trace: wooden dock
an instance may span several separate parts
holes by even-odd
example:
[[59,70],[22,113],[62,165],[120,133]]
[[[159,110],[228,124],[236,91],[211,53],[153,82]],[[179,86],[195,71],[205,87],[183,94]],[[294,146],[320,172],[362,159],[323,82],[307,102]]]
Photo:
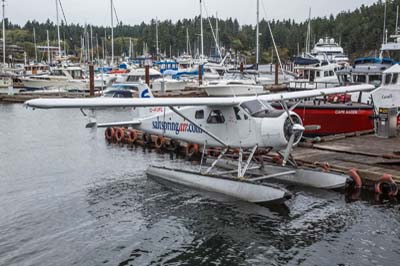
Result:
[[331,137],[316,143],[303,143],[295,149],[293,154],[295,159],[299,162],[311,167],[325,168],[329,170],[348,174],[350,169],[356,169],[363,181],[370,182],[376,182],[385,174],[392,175],[395,182],[400,186],[400,137],[388,139],[376,137],[374,134],[362,135],[355,134],[349,137],[343,136]]

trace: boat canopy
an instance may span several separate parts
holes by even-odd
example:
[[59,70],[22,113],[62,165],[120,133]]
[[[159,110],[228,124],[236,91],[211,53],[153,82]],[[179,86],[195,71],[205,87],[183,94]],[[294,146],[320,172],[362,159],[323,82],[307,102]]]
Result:
[[388,58],[383,58],[369,57],[365,57],[363,58],[359,58],[355,59],[354,64],[354,65],[363,64],[389,64],[393,65],[396,64],[396,61],[392,59]]

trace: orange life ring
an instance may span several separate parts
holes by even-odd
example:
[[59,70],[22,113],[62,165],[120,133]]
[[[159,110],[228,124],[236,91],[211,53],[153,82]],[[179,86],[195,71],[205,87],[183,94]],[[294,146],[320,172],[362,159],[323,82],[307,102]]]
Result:
[[186,149],[186,155],[190,157],[194,155],[198,154],[199,150],[199,145],[197,144],[187,144]]
[[115,132],[114,128],[110,128],[110,127],[106,129],[105,132],[105,136],[108,141],[111,141],[115,136]]
[[165,142],[165,138],[161,136],[157,136],[154,143],[155,143],[155,145],[156,149],[160,149],[164,146]]
[[378,181],[375,185],[375,193],[379,194],[383,194],[382,186],[383,184],[387,184],[389,188],[388,195],[389,197],[393,197],[397,195],[398,193],[398,187],[394,180],[393,180],[392,176],[388,174],[384,174]]
[[357,171],[357,169],[353,168],[349,170],[350,178],[351,176],[353,180],[355,185],[353,186],[357,189],[363,188],[362,187],[362,180]]
[[130,144],[131,144],[135,143],[138,138],[137,132],[134,130],[129,130],[127,135],[127,139]]
[[125,133],[123,128],[118,128],[116,129],[115,138],[118,143],[122,142],[123,138],[124,140]]

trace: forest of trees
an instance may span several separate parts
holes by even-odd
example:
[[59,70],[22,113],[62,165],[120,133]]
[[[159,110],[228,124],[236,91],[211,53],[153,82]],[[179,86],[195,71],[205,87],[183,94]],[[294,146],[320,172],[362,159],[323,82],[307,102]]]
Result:
[[[344,11],[335,16],[312,18],[311,23],[311,47],[319,39],[327,36],[335,38],[344,48],[351,58],[363,55],[373,55],[380,48],[383,37],[384,11],[384,4],[381,0],[370,6],[363,6],[353,11]],[[192,19],[185,19],[174,22],[168,20],[159,22],[159,40],[160,52],[165,52],[168,56],[172,48],[172,56],[186,51],[186,30],[188,29],[192,51],[196,51],[199,46],[200,18],[196,17]],[[115,47],[115,55],[128,54],[129,44],[129,38],[133,39],[135,53],[140,56],[146,43],[150,54],[155,54],[156,46],[155,38],[156,26],[156,20],[150,22],[132,26],[121,22],[114,27]],[[48,29],[52,46],[57,44],[57,29],[55,24],[48,19],[44,24],[36,21],[29,21],[23,26],[13,24],[6,20],[6,38],[8,43],[20,45],[25,49],[29,58],[34,58],[33,30],[35,27],[37,44],[46,45],[46,32]],[[219,20],[219,33],[221,46],[248,56],[248,61],[254,60],[255,42],[255,25],[240,25],[236,19],[230,18],[225,20]],[[304,50],[308,21],[298,23],[291,19],[270,21],[272,30],[281,55],[285,60],[297,54],[298,48]],[[69,54],[79,55],[82,35],[89,30],[89,26],[61,23],[61,36],[65,43],[65,47]],[[261,63],[271,62],[272,42],[266,20],[261,20],[260,25],[261,39],[260,37]],[[105,39],[106,50],[110,53],[111,46],[110,39],[111,29],[106,27],[93,25],[93,36],[98,38],[93,43],[99,45],[99,54],[101,54],[101,45]],[[400,4],[400,0],[387,0],[387,27],[389,35],[394,33],[396,20],[396,6]],[[204,24],[204,35],[205,53],[210,54],[215,51],[215,46],[209,23],[205,19]],[[216,19],[211,17],[211,22],[215,27]],[[104,38],[106,31],[108,39]]]

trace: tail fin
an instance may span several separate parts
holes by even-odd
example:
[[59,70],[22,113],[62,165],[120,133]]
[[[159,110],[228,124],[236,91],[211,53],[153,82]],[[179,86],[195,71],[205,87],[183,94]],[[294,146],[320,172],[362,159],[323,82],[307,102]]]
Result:
[[[139,108],[139,116],[143,118],[143,117],[147,117],[156,115],[158,113],[164,113],[164,108],[162,107],[141,107],[143,108]],[[147,84],[143,83],[141,83],[139,87],[139,98],[154,98],[150,88],[149,88]]]
[[139,87],[139,98],[154,98],[154,97],[150,89],[147,85],[148,84],[142,83],[141,83]]

